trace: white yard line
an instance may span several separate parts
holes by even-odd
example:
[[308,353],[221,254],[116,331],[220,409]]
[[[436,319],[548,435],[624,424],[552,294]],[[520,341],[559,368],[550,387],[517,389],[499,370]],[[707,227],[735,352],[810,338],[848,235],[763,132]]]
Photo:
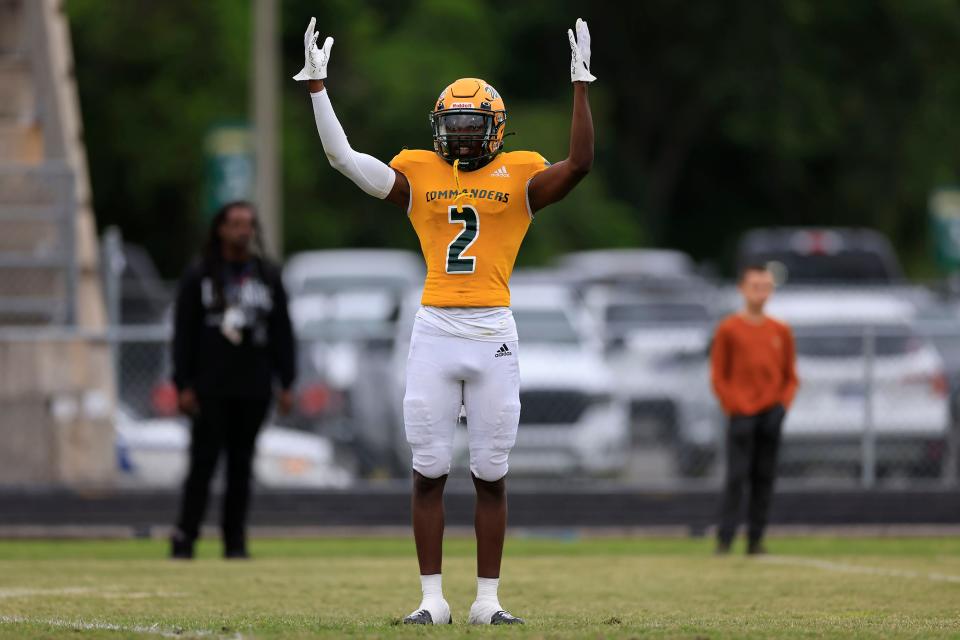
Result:
[[185,593],[165,592],[102,592],[95,594],[96,596],[109,599],[140,599],[185,597]]
[[48,589],[28,588],[18,588],[0,589],[0,599],[36,596],[57,595],[70,595],[96,593],[95,589],[80,587],[67,587],[65,588],[52,588]]
[[174,637],[209,636],[213,634],[209,631],[201,630],[187,630],[172,628],[164,628],[157,625],[146,626],[136,625],[123,625],[106,622],[56,619],[38,619],[14,616],[0,616],[0,625],[7,624],[36,624],[68,629],[117,631],[127,633],[157,635],[165,637]]
[[936,582],[943,582],[960,584],[960,576],[933,572],[929,573],[897,569],[850,564],[812,558],[804,558],[784,556],[765,556],[759,559],[763,563],[795,566],[810,567],[834,572],[911,579],[924,579]]
[[0,599],[40,596],[73,595],[86,595],[111,599],[143,599],[157,597],[181,597],[186,594],[167,592],[139,592],[114,590],[108,591],[86,587],[65,587],[63,588],[16,588],[0,589]]

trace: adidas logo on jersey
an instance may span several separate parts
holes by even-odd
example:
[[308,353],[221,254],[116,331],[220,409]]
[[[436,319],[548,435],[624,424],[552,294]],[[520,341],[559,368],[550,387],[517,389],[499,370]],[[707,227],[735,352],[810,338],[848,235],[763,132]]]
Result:
[[508,348],[506,344],[503,344],[500,349],[499,348],[495,354],[495,358],[506,356],[510,356],[513,355],[511,351]]
[[505,166],[501,166],[496,170],[489,175],[497,177],[509,178],[510,176]]

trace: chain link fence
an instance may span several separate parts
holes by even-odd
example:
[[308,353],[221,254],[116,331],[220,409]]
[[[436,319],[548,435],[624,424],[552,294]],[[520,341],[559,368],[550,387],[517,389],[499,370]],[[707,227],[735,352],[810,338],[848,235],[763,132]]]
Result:
[[[521,350],[521,414],[519,434],[511,458],[511,476],[551,481],[616,481],[635,486],[668,487],[718,485],[723,473],[726,420],[711,391],[709,366],[709,327],[701,345],[677,337],[674,327],[647,327],[648,339],[658,343],[657,356],[638,354],[627,348],[545,342],[541,327],[517,308]],[[957,484],[957,377],[948,367],[940,345],[960,343],[959,327],[933,335],[900,325],[794,327],[800,388],[784,424],[779,468],[782,482],[834,486],[899,487],[933,483]],[[352,478],[408,478],[410,456],[402,423],[404,365],[408,344],[399,326],[395,338],[301,338],[298,342],[299,373],[293,414],[268,419],[273,428],[308,435],[330,449],[330,463]],[[176,393],[170,382],[169,326],[126,327],[113,333],[120,411],[128,423],[146,427],[177,420]],[[455,440],[455,473],[467,473],[466,417],[462,413]]]
[[[726,422],[711,389],[709,355],[714,326],[739,303],[730,284],[688,291],[679,288],[632,290],[574,283],[553,272],[514,278],[512,307],[520,335],[521,411],[519,434],[510,458],[511,476],[532,482],[621,483],[625,486],[659,488],[718,487],[723,476]],[[906,289],[783,289],[771,300],[770,313],[790,323],[795,337],[800,388],[783,427],[779,474],[782,483],[805,486],[886,488],[958,484],[958,398],[960,394],[960,300],[915,287]],[[342,288],[328,287],[292,295],[291,308],[298,337],[298,372],[293,413],[287,416],[270,415],[260,441],[258,476],[266,486],[343,487],[356,480],[409,478],[410,456],[402,421],[404,371],[413,318],[419,302],[417,287],[395,288],[372,297],[369,280]],[[174,284],[149,277],[147,287],[129,272],[137,258],[119,252],[118,237],[104,240],[107,306],[118,320],[101,338],[110,344],[116,379],[117,464],[124,482],[132,486],[175,486],[181,479],[189,439],[187,422],[177,414],[177,393],[171,383],[170,320]],[[454,474],[467,475],[467,424],[463,412],[456,432]]]

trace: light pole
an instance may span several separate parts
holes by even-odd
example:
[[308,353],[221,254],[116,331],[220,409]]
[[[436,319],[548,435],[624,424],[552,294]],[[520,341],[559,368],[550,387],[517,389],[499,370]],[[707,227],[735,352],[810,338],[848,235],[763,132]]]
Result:
[[253,0],[253,67],[252,98],[254,117],[254,139],[256,166],[255,198],[265,233],[266,249],[278,260],[282,259],[283,243],[282,205],[279,184],[279,171],[280,163],[277,132],[279,87],[278,83],[277,0]]

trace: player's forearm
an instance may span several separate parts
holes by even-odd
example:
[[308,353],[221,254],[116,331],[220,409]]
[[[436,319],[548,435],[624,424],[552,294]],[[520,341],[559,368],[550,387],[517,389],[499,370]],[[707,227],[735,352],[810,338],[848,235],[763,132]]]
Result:
[[386,198],[390,193],[395,180],[395,172],[381,161],[366,154],[358,153],[351,148],[346,135],[335,114],[327,90],[310,93],[317,129],[326,155],[331,165],[355,183],[365,192],[380,199]]
[[309,93],[316,93],[324,90],[325,86],[323,80],[308,80],[307,85]]
[[592,118],[588,98],[588,82],[574,82],[574,100],[569,153],[568,161],[571,167],[576,173],[584,175],[591,170],[594,158],[594,132]]

